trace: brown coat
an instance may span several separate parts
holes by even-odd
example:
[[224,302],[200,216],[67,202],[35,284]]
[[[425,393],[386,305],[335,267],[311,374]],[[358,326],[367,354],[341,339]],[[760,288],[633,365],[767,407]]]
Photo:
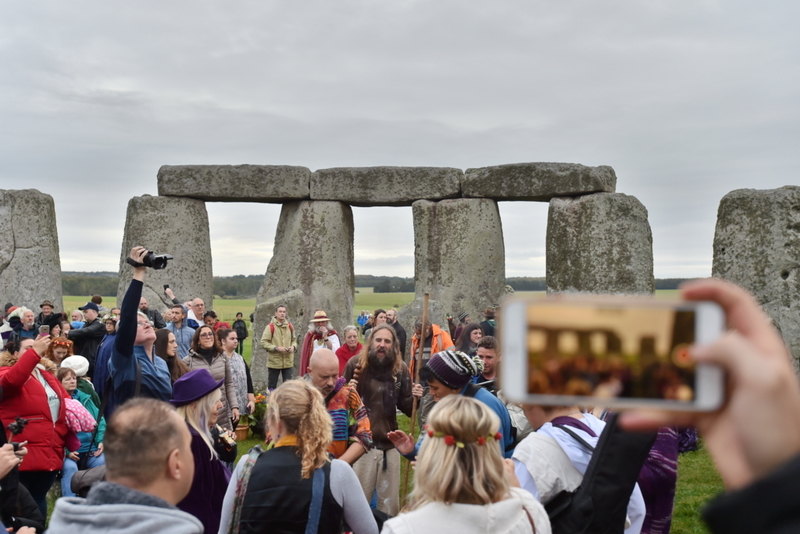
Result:
[[[381,373],[373,372],[373,368],[369,367],[362,371],[358,381],[357,390],[367,410],[373,436],[374,447],[380,450],[388,450],[395,447],[387,437],[388,432],[398,429],[396,414],[397,408],[410,418],[412,409],[413,400],[411,390],[411,379],[408,369],[402,361],[402,369],[395,375],[391,375],[391,370]],[[359,358],[355,356],[347,362],[344,372],[344,377],[348,382],[353,376]]]

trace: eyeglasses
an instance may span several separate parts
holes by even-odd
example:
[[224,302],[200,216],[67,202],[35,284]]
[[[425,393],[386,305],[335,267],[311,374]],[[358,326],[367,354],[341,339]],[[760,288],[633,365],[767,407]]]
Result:
[[153,326],[153,323],[149,322],[141,322],[137,323],[137,327],[140,328],[142,328],[146,326]]
[[210,337],[214,337],[214,334],[212,333],[208,333],[208,332],[206,333],[202,333],[198,336],[201,337],[205,337],[203,338]]

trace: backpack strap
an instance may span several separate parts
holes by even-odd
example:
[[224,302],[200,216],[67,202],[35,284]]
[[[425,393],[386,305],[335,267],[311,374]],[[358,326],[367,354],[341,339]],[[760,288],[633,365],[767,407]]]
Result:
[[476,395],[482,388],[474,383],[468,383],[464,392],[463,391],[463,396],[467,397],[474,398]]
[[319,468],[314,471],[312,483],[312,496],[309,511],[309,516],[305,531],[305,534],[317,534],[320,520],[322,505],[323,495],[325,487],[325,472],[323,468]]

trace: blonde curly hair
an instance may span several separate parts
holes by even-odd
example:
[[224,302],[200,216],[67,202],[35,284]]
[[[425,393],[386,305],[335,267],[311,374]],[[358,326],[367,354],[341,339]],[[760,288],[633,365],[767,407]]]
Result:
[[280,420],[288,434],[297,436],[298,442],[298,455],[302,461],[301,478],[310,478],[313,472],[324,465],[328,460],[327,450],[332,440],[332,421],[325,407],[323,398],[320,392],[306,381],[301,379],[296,379],[285,382],[271,393],[268,400],[269,404],[266,416],[268,426]]
[[500,427],[500,421],[496,414],[481,402],[461,395],[450,395],[439,401],[430,413],[428,419],[428,430],[434,432],[436,437],[425,436],[417,458],[415,487],[408,508],[409,512],[432,502],[472,504],[483,505],[498,502],[511,496],[510,488],[505,477],[503,461],[500,449],[500,442],[492,438]]

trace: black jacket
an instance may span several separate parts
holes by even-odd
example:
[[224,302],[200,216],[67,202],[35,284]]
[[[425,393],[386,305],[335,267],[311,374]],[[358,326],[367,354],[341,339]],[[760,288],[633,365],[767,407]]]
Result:
[[737,533],[784,534],[800,532],[800,492],[797,491],[800,478],[800,457],[799,455],[766,477],[761,479],[738,491],[724,494],[711,501],[703,511],[703,517],[712,533],[739,534]]
[[82,328],[70,330],[68,338],[74,342],[74,354],[86,357],[90,364],[88,376],[93,376],[95,362],[97,350],[102,340],[107,332],[104,323],[98,318],[90,323],[87,322]]

